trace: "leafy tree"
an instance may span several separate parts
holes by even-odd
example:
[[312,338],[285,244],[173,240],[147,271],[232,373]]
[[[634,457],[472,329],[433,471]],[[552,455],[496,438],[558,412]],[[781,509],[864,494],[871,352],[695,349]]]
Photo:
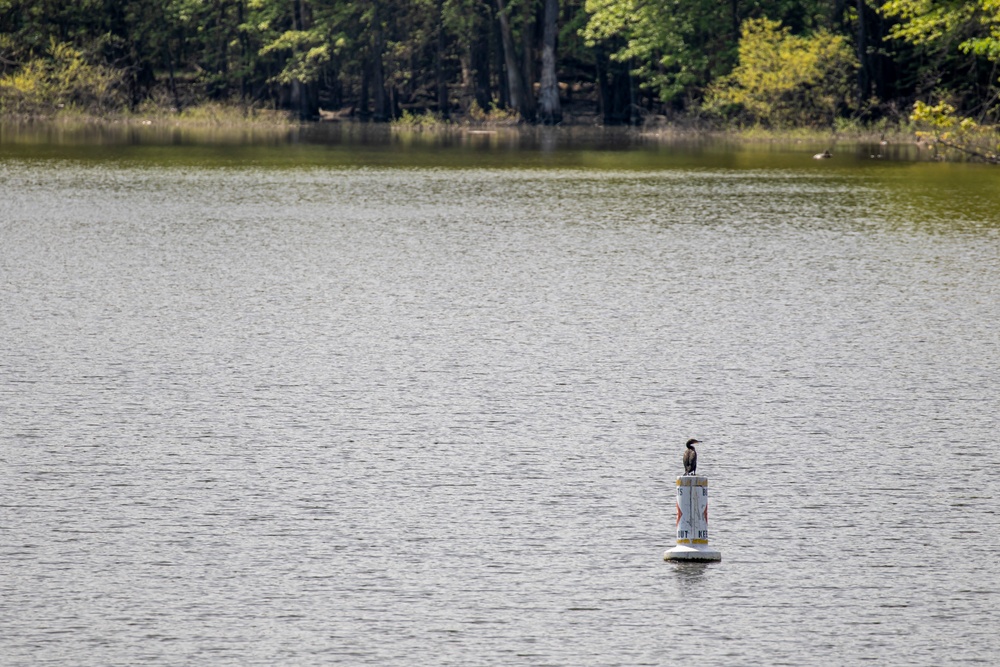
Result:
[[981,118],[1000,115],[996,105],[997,97],[994,93],[1000,61],[1000,0],[889,0],[880,8],[883,15],[899,20],[890,29],[889,38],[913,45],[928,63],[923,69],[924,75],[915,92],[917,96],[953,97],[967,111],[979,114]]
[[797,36],[777,21],[762,18],[744,21],[739,49],[739,64],[730,75],[718,79],[710,90],[706,104],[709,108],[724,109],[728,106],[739,107],[757,121],[774,125],[801,124],[832,124],[837,112],[850,107],[855,97],[853,74],[857,64],[850,46],[845,38],[821,29],[808,36]]
[[489,109],[493,105],[491,54],[495,50],[491,3],[480,0],[447,0],[442,7],[442,27],[449,37],[455,51],[453,58],[457,61],[461,79],[458,84],[463,109],[468,110],[474,103],[481,110]]
[[530,106],[529,97],[529,92],[526,88],[523,76],[523,65],[517,51],[512,24],[513,6],[508,6],[507,0],[495,0],[496,6],[496,14],[499,26],[502,45],[507,98],[505,102],[516,112],[524,116],[529,115]]
[[975,52],[996,59],[1000,58],[1000,0],[889,0],[880,8],[884,15],[901,19],[891,28],[890,35],[894,38],[918,44],[927,44],[940,41],[957,42],[958,49],[964,52]]
[[268,84],[277,85],[287,92],[290,102],[301,118],[313,118],[318,116],[319,103],[316,89],[320,81],[337,65],[339,56],[359,49],[360,24],[363,16],[362,10],[356,2],[332,2],[297,0],[280,4],[269,0],[252,0],[251,7],[254,11],[251,21],[240,27],[254,36],[251,42],[261,44],[256,54],[268,64],[267,70],[273,73],[265,79]]
[[611,59],[617,62],[629,63],[635,76],[639,77],[643,86],[654,90],[663,101],[680,99],[688,88],[703,82],[703,72],[709,68],[709,56],[692,49],[688,39],[694,31],[694,12],[686,11],[694,7],[694,3],[687,4],[640,0],[586,0],[585,8],[591,17],[582,32],[590,48],[603,43],[612,47]]
[[1000,61],[1000,0],[978,0],[978,20],[980,28],[975,35],[960,45],[960,49],[986,57],[995,62]]
[[887,99],[883,110],[919,101],[950,104],[983,125],[1000,120],[997,87],[1000,64],[1000,0],[636,0],[0,0],[0,74],[3,109],[47,113],[61,105],[98,112],[138,106],[146,100],[176,109],[205,100],[230,100],[291,110],[303,118],[316,118],[321,106],[383,121],[431,110],[441,119],[457,108],[552,123],[582,102],[596,104],[606,123],[639,122],[644,114],[698,108],[707,91],[712,108],[770,123],[826,123],[872,96]]

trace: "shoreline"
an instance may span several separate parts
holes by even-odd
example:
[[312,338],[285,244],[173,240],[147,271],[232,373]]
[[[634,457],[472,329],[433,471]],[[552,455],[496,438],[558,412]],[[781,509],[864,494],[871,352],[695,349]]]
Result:
[[205,112],[194,114],[161,113],[108,116],[60,113],[50,116],[28,116],[0,115],[0,131],[37,133],[151,131],[207,132],[220,135],[301,133],[310,134],[328,134],[335,130],[338,134],[376,135],[387,134],[427,139],[472,135],[518,137],[561,135],[592,138],[612,135],[644,142],[722,141],[743,144],[817,144],[822,149],[841,143],[868,143],[919,144],[915,131],[907,127],[851,127],[842,129],[741,127],[721,128],[685,121],[673,122],[661,116],[639,126],[605,125],[580,118],[554,125],[503,122],[495,123],[461,119],[449,121],[376,123],[352,117],[327,117],[314,121],[295,120],[280,112],[246,115],[236,110],[230,109],[221,113]]
[[523,123],[501,116],[498,123],[489,118],[441,120],[431,115],[404,114],[402,118],[384,124],[362,120],[349,113],[325,112],[321,120],[301,121],[284,112],[213,103],[181,112],[163,108],[146,109],[137,113],[96,116],[68,109],[44,116],[0,115],[0,145],[27,147],[33,145],[206,145],[247,146],[263,144],[311,144],[440,148],[464,146],[481,150],[539,150],[568,149],[627,150],[678,147],[701,150],[743,150],[756,146],[758,150],[788,150],[817,158],[845,153],[855,158],[910,162],[995,163],[988,155],[932,136],[909,123],[861,125],[842,122],[835,128],[738,126],[722,127],[694,118],[649,117],[642,126],[604,126],[591,115],[578,115],[552,126]]
[[881,123],[869,126],[848,123],[836,128],[797,127],[773,128],[762,126],[725,126],[694,118],[671,119],[665,116],[649,116],[642,125],[604,125],[595,114],[566,115],[563,122],[553,125],[527,123],[501,115],[495,120],[487,116],[483,118],[458,117],[451,120],[441,120],[430,114],[416,115],[405,112],[401,118],[382,123],[362,119],[345,110],[334,111],[322,110],[318,120],[297,120],[289,112],[248,108],[233,105],[213,103],[189,108],[181,112],[159,108],[143,112],[100,116],[68,110],[60,110],[50,115],[28,115],[0,114],[0,128],[47,128],[64,130],[102,128],[145,128],[232,131],[285,131],[332,127],[366,128],[375,133],[386,131],[402,134],[431,135],[478,134],[535,134],[547,132],[592,133],[614,133],[664,141],[705,139],[737,141],[741,143],[838,142],[878,142],[886,139],[894,143],[916,143],[915,128],[910,125]]

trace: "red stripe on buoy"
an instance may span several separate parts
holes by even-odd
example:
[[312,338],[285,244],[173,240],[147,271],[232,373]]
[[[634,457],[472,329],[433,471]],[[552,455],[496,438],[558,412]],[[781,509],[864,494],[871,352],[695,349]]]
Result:
[[675,526],[678,525],[682,517],[682,512],[680,507],[679,506],[679,502],[676,506],[677,510],[677,516]]

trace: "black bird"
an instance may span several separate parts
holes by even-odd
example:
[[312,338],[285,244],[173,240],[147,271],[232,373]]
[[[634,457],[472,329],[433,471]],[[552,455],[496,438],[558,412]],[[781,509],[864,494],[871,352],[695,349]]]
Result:
[[686,444],[686,449],[683,456],[683,460],[685,475],[691,474],[695,474],[697,465],[697,453],[693,445],[701,441],[694,439],[689,439]]

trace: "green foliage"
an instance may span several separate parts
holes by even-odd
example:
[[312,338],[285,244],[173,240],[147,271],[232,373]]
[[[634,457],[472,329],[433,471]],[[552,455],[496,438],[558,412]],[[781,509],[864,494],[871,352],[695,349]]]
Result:
[[107,66],[91,64],[82,52],[52,38],[46,54],[29,60],[17,70],[0,78],[0,108],[3,112],[25,115],[51,115],[63,108],[68,108],[97,113],[121,108],[125,101],[122,92],[123,72]]
[[262,125],[285,126],[290,122],[289,113],[258,109],[217,102],[207,102],[185,108],[178,116],[189,125],[210,125],[215,126],[238,125]]
[[336,65],[335,59],[358,46],[357,39],[350,36],[361,32],[360,23],[365,15],[370,19],[371,13],[355,2],[322,2],[310,7],[304,0],[302,5],[311,9],[306,25],[297,26],[293,17],[281,11],[281,5],[265,0],[252,0],[255,21],[246,23],[240,28],[254,37],[254,42],[262,45],[256,53],[267,61],[278,61],[280,69],[269,81],[287,85],[294,82],[311,83],[318,81]]
[[976,53],[994,60],[1000,59],[1000,0],[888,0],[880,10],[884,15],[900,20],[890,28],[890,37],[919,45],[933,45],[948,49],[956,44],[959,50],[966,53]]
[[718,79],[709,89],[705,107],[717,112],[741,109],[758,122],[777,126],[793,124],[813,125],[833,123],[838,111],[851,108],[856,96],[853,74],[858,66],[852,50],[844,37],[820,29],[809,36],[796,36],[779,22],[763,18],[744,21],[739,48],[739,64],[730,75]]
[[[996,74],[1000,61],[1000,0],[888,0],[880,10],[886,16],[897,20],[890,30],[888,37],[914,46],[927,60],[924,78],[931,83],[924,90],[936,87],[943,81],[948,82],[946,92],[959,99],[960,104],[968,109],[978,107],[984,117],[991,112],[989,105],[994,105],[992,111],[996,114],[996,97],[991,90],[998,82]],[[983,106],[983,98],[992,98]]]
[[955,34],[972,19],[973,5],[967,2],[935,2],[935,0],[888,0],[880,9],[884,15],[901,19],[899,23],[894,24],[890,29],[890,37],[903,40],[913,44],[925,44],[934,42],[947,35]]
[[[523,117],[532,118],[533,92],[540,89],[544,0],[280,0],[0,0],[0,113],[49,114],[60,108],[76,108],[88,113],[129,112],[158,106],[171,115],[201,104],[205,119],[215,118],[214,107],[294,109],[300,117],[317,117],[320,106],[344,115],[388,119],[410,108],[399,122],[423,127],[434,121],[421,110],[433,110],[445,118],[450,109],[467,108],[469,123],[496,125],[522,123],[522,116],[496,108],[513,104],[507,56],[522,79]],[[568,119],[600,116],[610,123],[698,108],[707,91],[709,109],[770,125],[843,123],[853,114],[855,53],[863,60],[862,84],[885,98],[883,108],[902,109],[933,91],[981,122],[992,112],[1000,118],[995,85],[1000,67],[1000,0],[864,0],[872,5],[884,2],[883,15],[893,20],[874,26],[870,6],[821,0],[560,0],[555,74]],[[891,24],[896,51],[878,41]],[[509,30],[500,30],[500,5]],[[554,90],[549,68],[546,91]]]
[[282,51],[289,51],[284,67],[272,80],[284,84],[295,82],[309,83],[317,81],[325,66],[330,63],[332,51],[331,44],[325,42],[320,34],[315,31],[306,31],[290,30],[281,34],[274,40],[260,49],[259,54],[263,56]]
[[586,0],[585,8],[590,17],[581,34],[589,47],[604,43],[621,45],[612,53],[613,60],[630,64],[643,87],[651,88],[665,101],[680,98],[690,86],[701,82],[701,73],[708,68],[708,54],[694,50],[688,45],[688,38],[693,34],[695,18],[690,10],[697,11],[695,3],[681,4],[640,0]]
[[488,126],[511,126],[516,125],[522,122],[522,118],[516,111],[508,109],[501,109],[493,105],[487,110],[482,109],[477,102],[473,101],[470,106],[467,113],[467,118],[470,124]]
[[408,110],[403,110],[398,118],[393,119],[390,123],[393,128],[399,130],[416,130],[441,129],[449,126],[448,121],[443,120],[438,115],[431,112],[419,113],[414,113]]
[[917,128],[916,134],[921,140],[931,143],[935,148],[939,145],[954,149],[971,156],[996,164],[1000,161],[1000,137],[995,127],[982,125],[970,118],[958,115],[954,106],[941,100],[933,106],[919,100],[915,104],[910,118]]
[[981,29],[977,35],[971,37],[962,43],[959,48],[966,52],[970,52],[985,57],[994,62],[1000,61],[1000,0],[979,0],[977,18]]

